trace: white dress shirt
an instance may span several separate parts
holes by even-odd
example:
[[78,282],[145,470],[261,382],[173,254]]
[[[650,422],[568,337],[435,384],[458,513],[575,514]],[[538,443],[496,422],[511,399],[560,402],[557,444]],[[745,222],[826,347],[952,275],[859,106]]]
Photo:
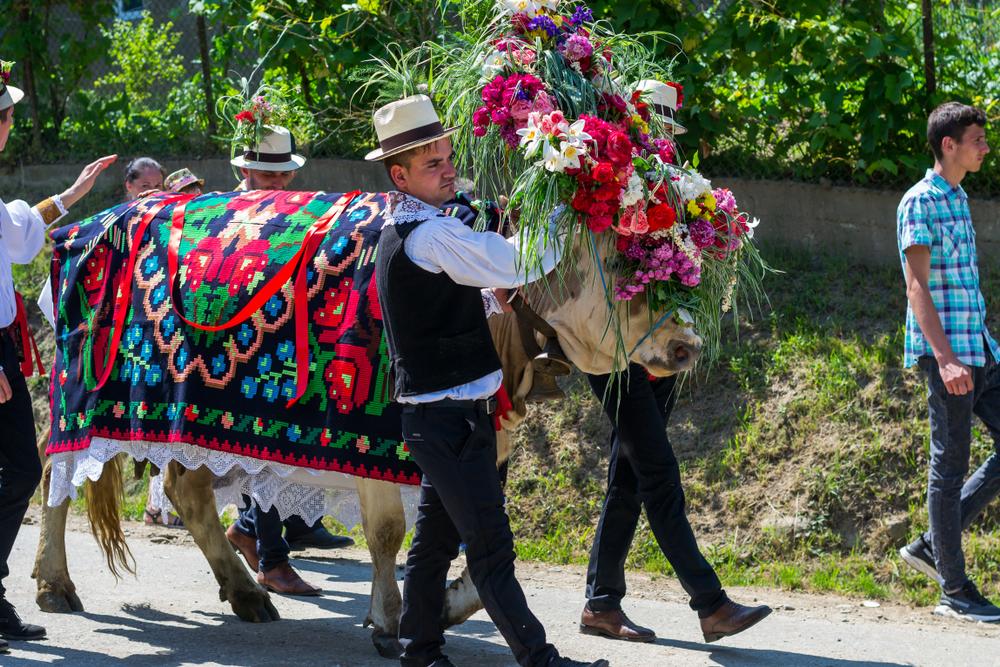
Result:
[[[31,262],[41,249],[45,242],[46,226],[41,214],[22,200],[16,200],[6,204],[0,199],[0,328],[6,327],[13,323],[16,315],[16,305],[12,272],[12,264],[26,264]],[[54,198],[61,213],[65,214],[65,210],[58,199]]]
[[[400,192],[392,192],[390,196],[390,211],[384,224],[400,224],[423,221],[404,241],[404,251],[409,259],[420,268],[433,273],[445,272],[457,284],[485,288],[515,288],[538,279],[553,269],[562,256],[562,239],[552,232],[545,248],[538,248],[542,255],[540,263],[530,267],[524,266],[521,260],[521,238],[517,236],[508,239],[494,232],[475,232],[455,217],[444,215],[441,211],[418,199]],[[426,403],[443,399],[472,400],[487,398],[495,394],[502,382],[502,371],[498,370],[468,383],[436,392],[397,398],[401,403]],[[489,315],[492,309],[487,296],[483,301]],[[545,243],[545,238],[539,238],[539,243]]]

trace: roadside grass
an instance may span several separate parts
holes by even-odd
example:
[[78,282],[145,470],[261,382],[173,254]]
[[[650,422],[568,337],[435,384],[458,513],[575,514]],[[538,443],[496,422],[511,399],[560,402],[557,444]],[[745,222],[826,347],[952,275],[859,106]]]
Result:
[[[681,385],[668,431],[682,470],[690,519],[705,553],[726,586],[760,586],[838,594],[924,606],[937,602],[936,584],[909,569],[898,557],[898,548],[927,528],[925,501],[929,435],[923,381],[916,369],[902,369],[904,294],[898,267],[867,268],[839,258],[770,247],[765,252],[772,265],[783,271],[766,282],[771,305],[731,330],[717,366],[691,374]],[[610,426],[582,377],[573,374],[564,384],[567,400],[534,407],[514,438],[518,446],[509,468],[508,507],[519,558],[562,564],[586,564],[606,482]],[[987,596],[1000,597],[1000,514],[995,503],[984,512],[965,541],[969,573]],[[626,567],[667,577],[674,574],[642,517]],[[1000,334],[1000,279],[981,267],[987,304],[994,304],[991,330]],[[126,516],[141,521],[147,482],[133,479],[127,483]],[[992,439],[980,424],[973,431],[973,468],[993,451]],[[44,382],[35,381],[36,411],[47,419]],[[357,526],[349,533],[363,547],[364,535]],[[347,532],[328,517],[325,521],[334,532]],[[51,335],[41,344],[51,350]]]

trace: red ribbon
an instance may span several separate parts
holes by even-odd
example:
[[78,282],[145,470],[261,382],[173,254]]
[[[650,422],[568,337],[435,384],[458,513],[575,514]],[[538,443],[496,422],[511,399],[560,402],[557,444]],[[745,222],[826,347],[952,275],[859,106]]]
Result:
[[216,332],[231,328],[245,321],[262,308],[267,302],[292,276],[296,276],[293,287],[296,337],[296,392],[286,407],[294,405],[304,393],[308,384],[309,368],[308,329],[308,297],[307,272],[310,259],[329,229],[330,223],[345,210],[347,206],[360,192],[356,190],[341,196],[336,203],[314,222],[306,233],[298,251],[253,297],[249,302],[227,321],[216,325],[204,325],[186,318],[180,311],[180,301],[176,296],[180,244],[183,236],[184,218],[187,200],[178,204],[173,211],[171,232],[168,247],[168,277],[173,308],[180,319],[193,328],[205,331]]
[[21,293],[15,292],[16,308],[15,322],[18,326],[22,345],[24,358],[20,365],[23,377],[29,378],[36,372],[43,377],[46,373],[34,335],[28,325],[25,307]]
[[93,390],[102,388],[110,376],[118,350],[126,316],[131,302],[131,288],[133,280],[134,269],[140,243],[151,222],[160,211],[167,206],[183,199],[191,199],[195,195],[185,194],[179,194],[164,198],[148,209],[138,224],[132,240],[125,272],[122,277],[114,302],[114,308],[112,322],[112,330],[105,362],[100,376]]

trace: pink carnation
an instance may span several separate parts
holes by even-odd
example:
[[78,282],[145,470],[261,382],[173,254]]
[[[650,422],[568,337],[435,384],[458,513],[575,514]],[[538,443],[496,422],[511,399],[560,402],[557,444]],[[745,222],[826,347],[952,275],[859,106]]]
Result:
[[563,51],[565,57],[571,61],[577,61],[582,60],[592,55],[593,51],[593,46],[589,40],[584,35],[574,34],[569,37],[564,44]]

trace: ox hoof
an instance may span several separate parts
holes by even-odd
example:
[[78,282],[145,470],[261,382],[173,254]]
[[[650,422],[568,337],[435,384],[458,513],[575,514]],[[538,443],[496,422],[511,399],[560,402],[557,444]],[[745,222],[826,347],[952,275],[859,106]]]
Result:
[[372,634],[372,641],[377,651],[381,657],[398,661],[402,652],[402,647],[395,635],[375,630]]
[[241,620],[256,623],[264,623],[280,620],[280,616],[266,592],[259,590],[232,594],[229,599],[233,610]]
[[74,591],[67,589],[61,590],[45,590],[39,591],[36,595],[36,602],[41,611],[51,613],[67,613],[80,612],[84,610],[82,603],[77,595]]

